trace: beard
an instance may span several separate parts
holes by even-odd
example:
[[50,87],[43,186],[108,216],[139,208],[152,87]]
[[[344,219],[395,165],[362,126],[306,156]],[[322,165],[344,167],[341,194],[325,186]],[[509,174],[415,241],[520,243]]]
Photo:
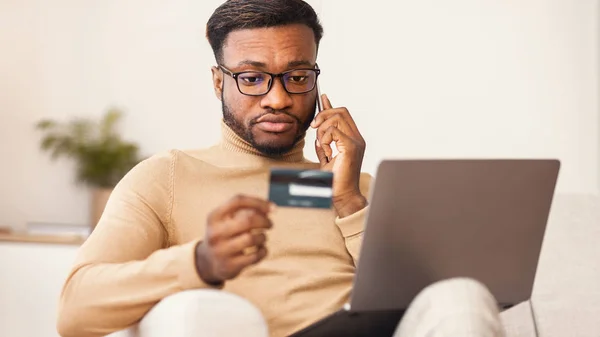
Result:
[[[308,114],[308,118],[304,121],[286,111],[279,111],[271,109],[267,110],[262,114],[254,118],[246,125],[242,120],[238,119],[232,109],[225,101],[222,94],[221,98],[223,118],[226,125],[230,128],[240,137],[261,153],[270,157],[278,157],[290,151],[299,141],[303,139],[316,113],[316,100],[311,109],[312,113]],[[288,144],[284,144],[272,142],[257,142],[252,131],[253,126],[257,123],[256,121],[265,114],[284,114],[294,119],[297,124],[297,132],[292,142]]]

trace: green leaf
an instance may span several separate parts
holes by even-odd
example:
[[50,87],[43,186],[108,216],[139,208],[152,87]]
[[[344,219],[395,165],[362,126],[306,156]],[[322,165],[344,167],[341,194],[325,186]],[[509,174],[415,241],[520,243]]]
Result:
[[56,124],[54,121],[45,119],[44,120],[40,120],[35,126],[36,129],[45,130],[53,128],[57,125]]
[[76,169],[75,176],[77,182],[100,187],[113,187],[136,165],[140,162],[139,147],[136,143],[124,141],[115,129],[122,115],[118,109],[109,109],[100,121],[95,121],[79,118],[74,119],[66,123],[61,123],[51,120],[42,120],[35,125],[43,134],[40,145],[42,150],[50,153],[52,159],[63,157],[76,161]]
[[101,123],[100,129],[101,139],[109,139],[112,137],[117,137],[116,133],[115,128],[117,124],[120,120],[122,115],[120,111],[114,108],[109,110],[105,115]]

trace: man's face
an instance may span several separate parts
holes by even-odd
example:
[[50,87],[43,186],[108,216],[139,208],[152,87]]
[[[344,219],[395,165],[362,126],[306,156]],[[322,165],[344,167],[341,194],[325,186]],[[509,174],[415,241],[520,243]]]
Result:
[[[304,94],[290,94],[284,88],[281,77],[273,79],[270,91],[266,94],[259,96],[250,96],[240,93],[235,79],[213,66],[213,79],[216,96],[222,100],[224,121],[237,134],[261,152],[270,155],[280,155],[290,150],[304,135],[315,115],[316,101],[316,89]],[[316,46],[313,31],[305,25],[290,25],[279,27],[239,30],[229,34],[223,47],[223,61],[221,65],[235,73],[243,71],[262,71],[276,74],[290,70],[302,68],[314,68],[316,60]],[[251,82],[256,78],[250,78]]]

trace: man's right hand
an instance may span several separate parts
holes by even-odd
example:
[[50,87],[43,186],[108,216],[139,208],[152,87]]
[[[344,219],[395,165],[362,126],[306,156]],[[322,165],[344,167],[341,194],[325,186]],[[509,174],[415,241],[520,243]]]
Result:
[[235,278],[243,269],[260,261],[266,256],[267,252],[265,246],[266,238],[264,231],[273,226],[268,216],[275,206],[271,203],[261,199],[245,196],[236,196],[212,212],[208,217],[206,226],[205,239],[196,247],[196,266],[199,276],[208,284],[219,284],[227,280]]

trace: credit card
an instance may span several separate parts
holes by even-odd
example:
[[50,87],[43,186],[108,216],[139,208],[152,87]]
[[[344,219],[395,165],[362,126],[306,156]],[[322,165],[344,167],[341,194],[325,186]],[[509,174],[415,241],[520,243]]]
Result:
[[287,169],[273,168],[270,173],[269,200],[279,206],[288,207],[319,208],[331,208],[332,204],[333,184],[333,173],[328,171],[316,170]]

